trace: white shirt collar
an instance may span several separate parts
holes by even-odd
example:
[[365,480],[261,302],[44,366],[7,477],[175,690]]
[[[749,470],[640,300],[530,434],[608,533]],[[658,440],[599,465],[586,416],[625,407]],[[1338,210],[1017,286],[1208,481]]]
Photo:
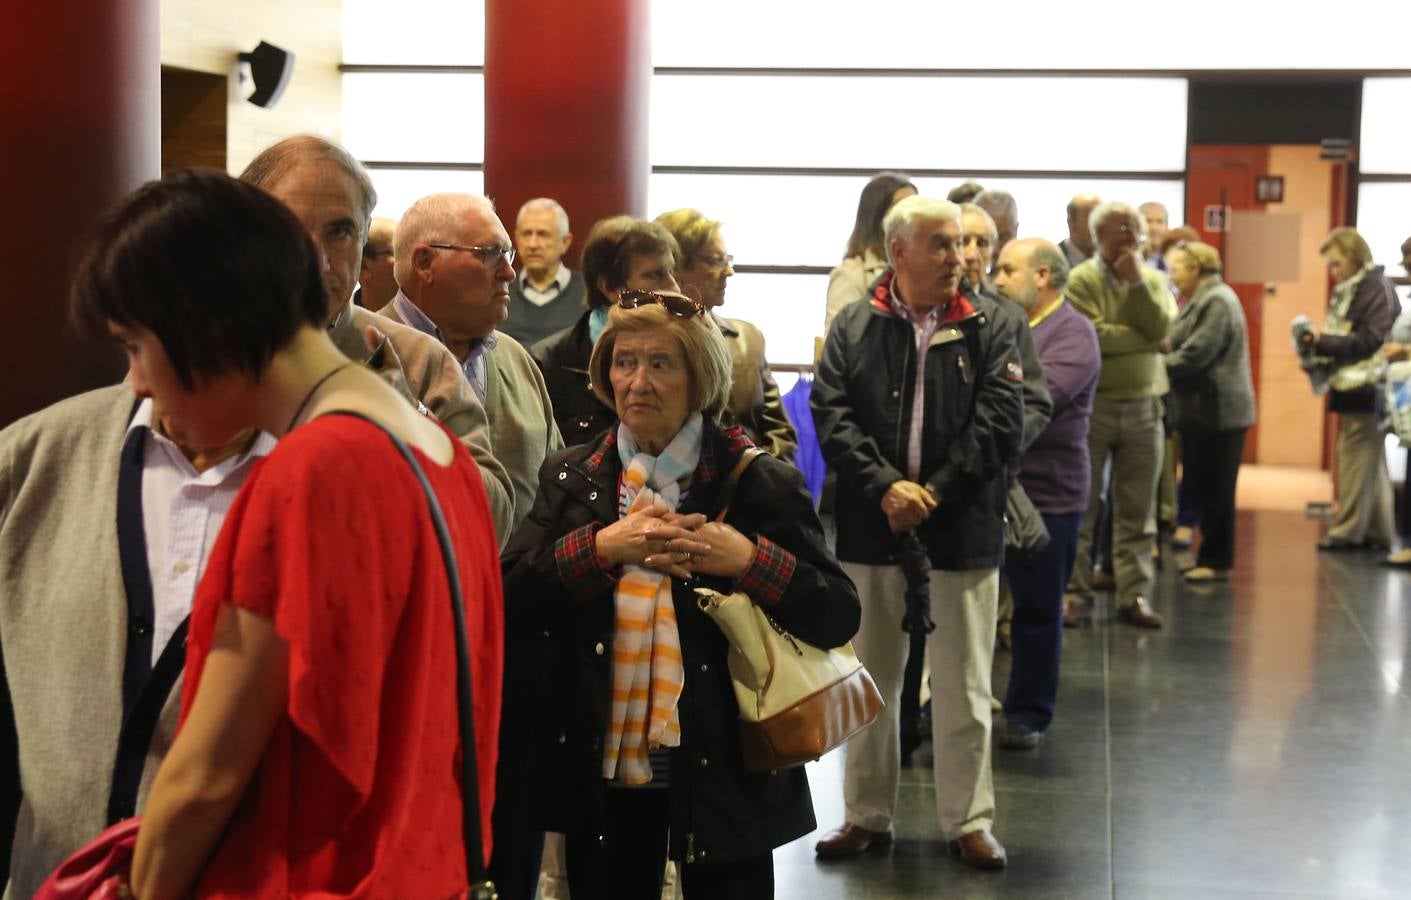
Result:
[[276,446],[277,440],[266,432],[260,432],[251,447],[245,452],[231,457],[203,472],[198,473],[177,444],[158,431],[153,420],[154,403],[149,397],[141,401],[129,424],[125,437],[125,442],[138,428],[146,428],[153,439],[166,450],[173,464],[182,469],[187,477],[200,483],[217,484],[222,482],[233,472],[248,462],[267,456]]

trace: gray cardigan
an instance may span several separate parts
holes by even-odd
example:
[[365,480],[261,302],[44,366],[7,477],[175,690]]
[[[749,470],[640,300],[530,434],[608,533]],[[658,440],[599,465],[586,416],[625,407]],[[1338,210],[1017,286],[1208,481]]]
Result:
[[[104,828],[123,710],[122,681],[127,642],[128,612],[117,539],[117,497],[121,451],[136,396],[121,384],[69,398],[0,431],[0,636],[5,666],[5,685],[13,704],[23,796],[16,827],[7,897],[30,897],[55,866]],[[174,734],[181,693],[179,680],[169,697],[148,756],[139,797],[139,808]]]
[[1201,283],[1193,296],[1181,310],[1169,334],[1172,350],[1163,357],[1170,382],[1176,427],[1183,430],[1222,431],[1248,428],[1257,421],[1245,319],[1239,299],[1230,287],[1217,277],[1211,276]]

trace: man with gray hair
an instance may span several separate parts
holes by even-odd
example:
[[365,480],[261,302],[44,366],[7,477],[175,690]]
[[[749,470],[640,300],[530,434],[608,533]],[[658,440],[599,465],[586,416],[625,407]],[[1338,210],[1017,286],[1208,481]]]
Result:
[[862,624],[853,644],[887,703],[877,721],[849,741],[844,789],[847,820],[815,846],[820,859],[849,857],[891,842],[900,769],[898,703],[908,652],[907,636],[899,626],[905,615],[906,577],[897,562],[902,534],[912,531],[929,558],[935,628],[925,642],[932,672],[934,769],[938,818],[949,847],[971,866],[992,869],[1006,865],[1005,850],[993,836],[994,802],[990,746],[990,680],[1008,468],[1017,462],[1023,427],[1022,373],[1015,331],[993,301],[962,290],[963,246],[960,208],[949,202],[914,195],[898,202],[883,221],[889,264],[868,301],[844,307],[832,324],[821,357],[810,402],[824,456],[837,475],[837,556],[857,586],[862,603]]
[[585,285],[581,275],[569,269],[562,260],[572,242],[567,213],[557,201],[549,198],[534,198],[523,204],[517,214],[514,242],[523,269],[510,284],[508,316],[499,329],[527,347],[574,325],[585,308]]
[[1169,215],[1165,205],[1155,201],[1148,201],[1137,207],[1144,221],[1144,233],[1143,250],[1146,264],[1154,268],[1165,271],[1165,264],[1162,254],[1161,248],[1169,228]]
[[512,337],[497,331],[509,304],[508,284],[514,277],[511,241],[488,198],[469,194],[443,193],[420,198],[405,212],[396,229],[395,260],[399,292],[379,314],[436,338],[452,352],[486,411],[489,421],[491,447],[508,471],[514,488],[514,526],[528,514],[537,491],[539,468],[548,455],[563,446],[542,374],[524,347]]
[[[985,190],[975,197],[973,203],[989,214],[996,227],[997,237],[994,249],[994,259],[996,264],[1005,246],[1017,236],[1018,224],[1017,202],[1010,192],[999,190]],[[992,277],[996,272],[991,270]]]
[[1064,593],[1075,561],[1079,526],[1088,501],[1090,470],[1087,434],[1101,358],[1095,327],[1062,298],[1070,267],[1058,248],[1046,240],[1032,238],[1011,242],[1000,255],[995,286],[1025,311],[1052,400],[1052,416],[1044,429],[1027,447],[1020,462],[1019,484],[1040,515],[1049,534],[1049,545],[1034,554],[1008,556],[1003,570],[1013,595],[1012,644],[1013,664],[1003,705],[1006,721],[998,740],[1007,749],[1037,748],[1052,720],[1057,697]]
[[[1065,292],[1065,299],[1095,325],[1102,354],[1102,369],[1097,385],[1088,440],[1092,476],[1087,510],[1079,533],[1078,560],[1089,560],[1099,514],[1103,472],[1111,460],[1109,495],[1111,505],[1117,618],[1138,627],[1159,628],[1163,622],[1148,603],[1154,581],[1153,544],[1156,535],[1153,508],[1163,455],[1162,396],[1169,390],[1159,347],[1178,311],[1163,274],[1140,263],[1139,246],[1142,224],[1136,211],[1122,202],[1099,203],[1090,216],[1090,228],[1098,244],[1096,256],[1072,269]],[[1064,619],[1071,623],[1082,620],[1094,597],[1091,567],[1081,562],[1075,566],[1068,587]]]
[[328,293],[330,338],[344,355],[379,372],[414,404],[442,421],[465,444],[479,467],[500,541],[507,540],[514,511],[514,492],[508,473],[492,452],[486,413],[453,357],[432,338],[352,304],[352,295],[377,196],[367,171],[345,148],[319,137],[305,134],[281,140],[256,156],[239,178],[282,201],[305,226],[324,265],[324,282]]

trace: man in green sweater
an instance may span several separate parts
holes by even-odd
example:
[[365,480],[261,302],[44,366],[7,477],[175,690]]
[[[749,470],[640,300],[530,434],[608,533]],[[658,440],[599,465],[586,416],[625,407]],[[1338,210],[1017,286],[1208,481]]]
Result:
[[1163,454],[1162,397],[1168,389],[1159,347],[1178,311],[1163,274],[1140,263],[1141,222],[1136,211],[1122,202],[1106,202],[1093,209],[1089,222],[1098,252],[1072,270],[1064,294],[1070,304],[1094,323],[1103,359],[1088,436],[1092,473],[1089,503],[1080,530],[1077,559],[1067,590],[1064,621],[1071,624],[1085,617],[1093,599],[1091,552],[1105,469],[1111,461],[1109,493],[1113,510],[1113,539],[1118,619],[1139,627],[1160,628],[1162,621],[1149,604],[1154,578],[1152,551],[1155,530],[1153,507]]

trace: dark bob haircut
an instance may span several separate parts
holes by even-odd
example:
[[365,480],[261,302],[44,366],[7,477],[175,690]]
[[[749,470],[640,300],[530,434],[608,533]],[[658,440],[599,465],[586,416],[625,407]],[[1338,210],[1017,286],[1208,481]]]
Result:
[[234,372],[261,377],[275,353],[289,343],[302,325],[320,327],[328,312],[316,250],[301,224],[282,203],[255,187],[216,171],[186,170],[142,186],[101,219],[88,242],[73,283],[71,315],[80,327],[105,334],[107,323],[146,328],[158,337],[181,384],[189,390],[201,379]]
[[892,196],[902,188],[916,189],[908,176],[898,172],[884,171],[873,176],[861,192],[853,228],[845,253],[846,258],[865,256],[866,250],[871,250],[878,258],[887,259],[887,254],[883,236],[882,220],[892,204]]
[[581,268],[586,290],[585,302],[589,309],[613,305],[617,298],[606,296],[597,284],[603,279],[610,291],[617,291],[626,285],[632,258],[639,255],[671,255],[674,269],[682,266],[682,254],[677,241],[667,229],[660,224],[623,215],[597,221],[589,232],[581,254]]

